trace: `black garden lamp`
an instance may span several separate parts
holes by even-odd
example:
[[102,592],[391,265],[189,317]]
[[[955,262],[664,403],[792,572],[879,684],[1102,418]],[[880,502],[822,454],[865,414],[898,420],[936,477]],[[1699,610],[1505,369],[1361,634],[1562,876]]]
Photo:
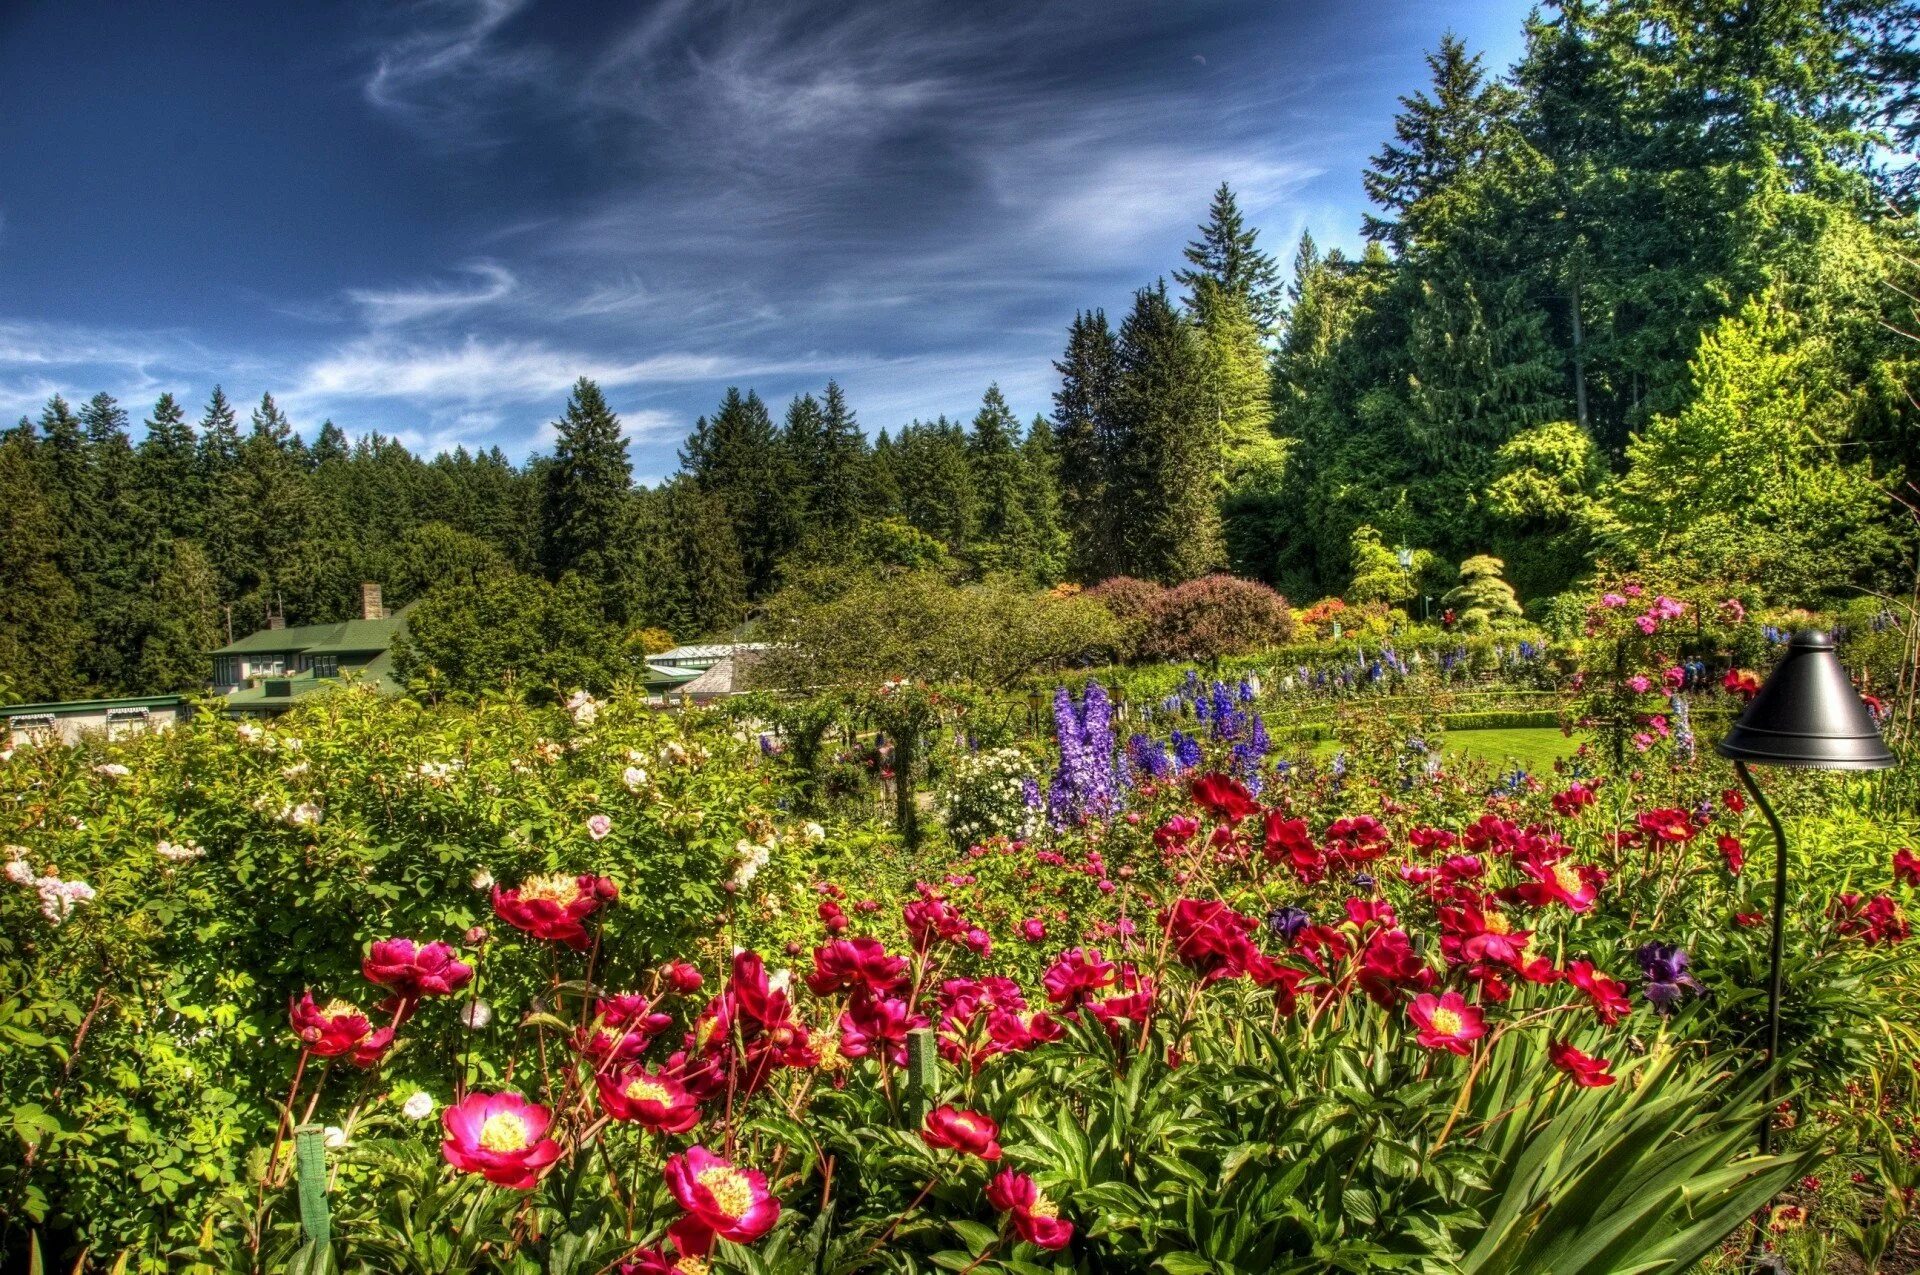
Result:
[[[1773,833],[1776,851],[1768,993],[1767,1062],[1771,1068],[1779,1051],[1784,912],[1787,904],[1786,842],[1780,821],[1749,771],[1750,764],[1833,770],[1879,770],[1897,763],[1839,661],[1832,638],[1824,632],[1804,630],[1792,635],[1787,651],[1715,751],[1732,760],[1743,784],[1762,810]],[[1773,1094],[1770,1081],[1768,1113],[1761,1123],[1759,1145],[1762,1155],[1770,1153]]]

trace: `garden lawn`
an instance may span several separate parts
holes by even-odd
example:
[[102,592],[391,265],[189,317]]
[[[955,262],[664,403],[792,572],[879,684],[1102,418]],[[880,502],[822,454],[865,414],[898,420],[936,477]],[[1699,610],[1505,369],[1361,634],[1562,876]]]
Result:
[[1558,729],[1550,728],[1497,728],[1467,731],[1449,731],[1445,736],[1445,751],[1504,767],[1511,763],[1535,775],[1550,774],[1555,761],[1569,757],[1578,745]]

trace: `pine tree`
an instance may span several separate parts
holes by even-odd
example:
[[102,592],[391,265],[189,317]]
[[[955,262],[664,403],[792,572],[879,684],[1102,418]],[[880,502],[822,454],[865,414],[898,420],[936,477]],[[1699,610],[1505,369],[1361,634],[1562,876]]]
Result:
[[87,638],[74,579],[65,570],[61,520],[46,480],[49,471],[38,454],[46,445],[24,428],[0,435],[0,698],[12,702],[62,700],[81,691],[80,662]]
[[838,543],[851,537],[866,517],[867,451],[864,437],[839,385],[829,380],[822,401],[822,470],[813,478],[811,516],[815,534]]
[[1115,459],[1116,429],[1113,400],[1118,368],[1115,337],[1103,311],[1077,313],[1069,330],[1067,349],[1054,366],[1062,381],[1054,396],[1054,443],[1057,454],[1061,516],[1069,541],[1068,575],[1083,583],[1095,583],[1116,573],[1118,511],[1108,500],[1108,486]]
[[542,514],[543,565],[550,580],[557,581],[568,572],[578,572],[606,590],[624,595],[632,591],[631,571],[629,494],[632,476],[627,444],[618,421],[595,383],[583,376],[576,382],[561,420],[556,423],[557,441],[551,464],[545,469]]
[[323,422],[310,452],[310,459],[316,469],[326,465],[344,462],[350,456],[350,448],[346,434],[329,418]]
[[772,419],[757,394],[729,387],[715,415],[699,419],[681,454],[682,470],[701,490],[717,498],[732,525],[746,575],[748,598],[764,597],[774,586],[781,557],[790,549],[795,520],[789,512],[794,495]]
[[1174,308],[1163,284],[1137,292],[1133,310],[1121,327],[1117,351],[1118,376],[1112,401],[1118,446],[1106,496],[1125,512],[1119,537],[1119,573],[1168,582],[1194,578],[1220,566],[1224,558],[1217,485],[1220,445],[1217,406],[1208,386],[1206,364],[1194,332]]
[[167,543],[163,566],[141,606],[141,639],[134,682],[146,693],[187,692],[202,690],[209,678],[208,652],[221,645],[219,582],[205,553],[192,540],[176,539]]
[[917,530],[939,541],[950,553],[961,556],[978,535],[980,503],[963,428],[943,416],[930,423],[915,422],[902,429],[893,442],[888,456],[892,478],[898,483],[901,516]]
[[197,456],[196,435],[183,410],[171,393],[161,393],[146,424],[146,434],[137,449],[134,482],[145,523],[163,537],[195,536],[201,533],[205,512],[206,493]]
[[1189,290],[1185,305],[1194,310],[1202,280],[1209,280],[1223,291],[1244,299],[1247,314],[1263,338],[1277,329],[1282,308],[1282,291],[1277,267],[1271,256],[1257,247],[1258,232],[1245,228],[1233,191],[1224,181],[1213,195],[1208,222],[1201,227],[1201,237],[1188,245],[1183,255],[1193,268],[1174,271],[1175,280]]
[[1269,355],[1242,296],[1205,277],[1195,284],[1191,315],[1196,327],[1223,442],[1221,462],[1229,486],[1239,486],[1252,472],[1278,467],[1280,454],[1273,432],[1272,384]]
[[200,453],[205,481],[211,484],[223,480],[237,464],[240,444],[236,412],[219,385],[215,385],[203,413],[200,429]]
[[136,616],[147,582],[157,568],[153,558],[152,528],[147,527],[137,495],[128,413],[109,395],[101,391],[90,399],[80,412],[92,489],[92,525],[85,530],[88,541],[83,562],[88,627],[94,636],[81,666],[89,683],[111,693],[132,689],[137,649]]
[[661,570],[661,587],[652,606],[652,618],[684,641],[723,636],[740,620],[747,600],[747,577],[733,533],[733,523],[720,498],[684,476],[668,484],[662,493],[661,512],[664,566]]
[[1022,496],[1033,545],[1028,564],[1029,575],[1036,583],[1051,584],[1060,581],[1065,575],[1070,545],[1061,517],[1059,486],[1059,457],[1051,426],[1045,416],[1035,415],[1021,448]]
[[1443,35],[1439,49],[1425,56],[1431,75],[1431,95],[1425,90],[1400,98],[1401,110],[1395,119],[1395,142],[1385,145],[1372,159],[1362,181],[1368,194],[1386,215],[1363,217],[1363,231],[1368,239],[1390,245],[1396,253],[1405,253],[1420,234],[1422,207],[1470,172],[1488,155],[1498,124],[1514,110],[1515,96],[1506,86],[1486,81],[1478,54],[1470,54],[1462,41],[1450,33]]
[[1034,547],[1026,503],[1019,423],[995,383],[988,388],[967,437],[966,452],[979,511],[973,534],[978,538],[971,554],[983,568],[1026,575],[1032,572]]

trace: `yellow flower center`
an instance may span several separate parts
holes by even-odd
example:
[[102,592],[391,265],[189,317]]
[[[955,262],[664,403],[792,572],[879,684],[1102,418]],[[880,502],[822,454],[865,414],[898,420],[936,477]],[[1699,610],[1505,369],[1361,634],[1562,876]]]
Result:
[[1039,1191],[1028,1211],[1031,1216],[1050,1219],[1057,1218],[1059,1211],[1058,1207],[1043,1191]]
[[636,1101],[650,1101],[664,1104],[669,1102],[671,1098],[669,1090],[661,1084],[646,1078],[636,1078],[628,1083],[624,1091],[626,1098]]
[[1459,1037],[1463,1028],[1463,1020],[1460,1014],[1453,1010],[1444,1007],[1435,1009],[1431,1016],[1431,1029],[1437,1034],[1450,1037]]
[[1584,882],[1575,868],[1565,863],[1558,863],[1552,868],[1556,882],[1563,891],[1570,894],[1578,894],[1584,886]]
[[1501,935],[1506,935],[1512,933],[1511,923],[1503,914],[1496,911],[1488,911],[1484,918],[1484,925],[1486,932]]
[[339,999],[335,999],[328,1002],[321,1011],[322,1015],[332,1021],[344,1017],[359,1015],[361,1011],[351,1003]]
[[711,1265],[703,1258],[694,1256],[682,1255],[677,1258],[673,1270],[684,1272],[688,1275],[709,1275]]
[[554,874],[531,878],[522,884],[519,894],[522,900],[542,900],[551,902],[563,908],[571,905],[579,896],[579,886],[577,878],[563,874]]
[[697,1181],[710,1193],[721,1212],[731,1218],[738,1219],[751,1208],[754,1198],[751,1184],[741,1172],[729,1166],[714,1166],[697,1174]]
[[530,1145],[527,1126],[519,1115],[509,1112],[496,1112],[488,1117],[483,1124],[479,1138],[479,1143],[483,1149],[494,1152],[512,1152],[524,1150]]

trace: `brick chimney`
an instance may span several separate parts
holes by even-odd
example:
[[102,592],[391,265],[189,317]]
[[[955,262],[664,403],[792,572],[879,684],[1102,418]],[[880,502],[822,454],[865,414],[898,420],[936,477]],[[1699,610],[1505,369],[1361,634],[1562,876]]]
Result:
[[374,582],[362,582],[361,587],[361,620],[376,620],[386,618],[387,614],[383,604],[383,593],[381,584]]

